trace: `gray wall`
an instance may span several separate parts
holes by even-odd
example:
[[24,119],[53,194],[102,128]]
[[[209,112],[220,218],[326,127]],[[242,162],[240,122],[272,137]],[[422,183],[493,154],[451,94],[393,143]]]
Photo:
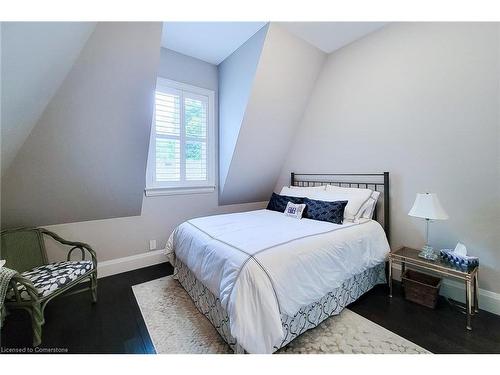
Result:
[[269,25],[263,27],[218,66],[219,76],[219,88],[220,92],[219,99],[220,132],[219,141],[219,178],[221,192],[225,183],[247,106],[259,61]]
[[[149,240],[157,240],[157,248],[163,248],[170,234],[177,225],[190,218],[229,212],[234,212],[262,208],[265,203],[225,206],[219,207],[217,189],[212,193],[147,197],[142,197],[142,213],[138,216],[127,217],[104,220],[98,220],[49,226],[47,227],[66,238],[84,241],[90,243],[98,253],[98,260],[103,261],[148,252]],[[169,79],[218,91],[218,75],[216,66],[178,53],[173,51],[161,48],[158,75]],[[64,250],[49,242],[48,249],[50,259],[62,259],[64,255]]]
[[3,174],[12,161],[40,117],[46,107],[70,70],[95,27],[95,23],[91,22],[2,22],[1,75],[2,79],[1,114],[1,173]]
[[390,25],[330,55],[317,83],[276,188],[288,183],[290,171],[331,172],[368,172],[391,171],[392,248],[402,245],[421,247],[425,240],[424,221],[407,215],[417,192],[437,192],[450,220],[431,223],[430,242],[437,248],[454,247],[457,241],[465,242],[471,254],[481,257],[481,288],[500,293],[500,230],[499,106],[499,29],[496,23],[411,23]]
[[159,58],[159,47],[162,23],[105,23],[97,25],[71,70],[40,118],[2,179],[2,226],[6,227],[43,225],[135,215],[141,212],[153,103],[153,94]]
[[497,202],[500,202],[500,23],[497,23],[498,32],[497,45],[497,66],[498,72],[497,70],[498,84],[498,100],[497,107],[498,111],[497,115],[498,123],[497,135],[498,139],[497,152],[497,170],[498,186],[497,193],[498,195]]
[[160,63],[158,69],[158,76],[180,82],[197,86],[218,92],[218,74],[217,67],[214,65],[203,61],[177,52],[166,48],[160,48]]
[[292,140],[326,56],[323,52],[290,33],[281,27],[271,22],[268,30],[241,126],[231,159],[228,174],[224,185],[221,190],[220,201],[225,204],[229,204],[259,201],[268,199],[275,185]]

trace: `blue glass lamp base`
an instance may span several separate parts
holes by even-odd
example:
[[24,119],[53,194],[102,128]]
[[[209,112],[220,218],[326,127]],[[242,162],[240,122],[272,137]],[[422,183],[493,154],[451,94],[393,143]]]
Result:
[[438,255],[434,252],[432,247],[427,245],[423,247],[421,252],[417,255],[420,257],[429,260],[434,260],[438,259]]

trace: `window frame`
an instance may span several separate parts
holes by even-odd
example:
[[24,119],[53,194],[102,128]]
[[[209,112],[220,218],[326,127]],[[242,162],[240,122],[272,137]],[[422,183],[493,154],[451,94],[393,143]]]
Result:
[[[186,141],[184,117],[184,91],[188,96],[202,96],[208,98],[207,105],[207,136],[206,140],[207,156],[206,154],[207,162],[206,168],[207,172],[207,180],[201,181],[190,181],[186,180],[182,181],[162,182],[156,181],[156,141],[157,137],[156,130],[156,116],[155,112],[156,102],[155,94],[153,97],[153,112],[150,135],[146,175],[146,187],[145,192],[146,196],[185,194],[214,192],[215,188],[215,158],[216,154],[215,143],[215,91],[176,81],[161,77],[157,77],[155,93],[158,87],[163,88],[167,91],[180,93],[180,129],[178,138],[180,143],[181,162],[180,160],[181,176],[183,169],[185,172],[185,156],[182,157]],[[173,139],[177,136],[168,136],[166,135],[159,138]]]

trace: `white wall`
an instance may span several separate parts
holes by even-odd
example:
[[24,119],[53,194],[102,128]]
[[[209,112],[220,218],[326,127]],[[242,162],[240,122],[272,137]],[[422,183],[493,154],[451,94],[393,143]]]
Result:
[[228,204],[259,201],[268,199],[274,187],[297,127],[301,119],[321,68],[326,58],[326,54],[276,24],[270,23],[251,90],[245,110],[244,116],[231,159],[228,174],[220,196],[221,202]]
[[2,88],[1,137],[2,141],[1,156],[1,170],[2,176],[40,117],[46,107],[72,67],[80,52],[95,27],[95,23],[89,22],[1,22],[2,34],[1,63]]
[[497,169],[499,184],[497,191],[498,195],[497,201],[500,202],[500,23],[497,23],[498,32],[497,45],[498,54],[497,55],[497,65],[498,73],[497,71],[498,81],[498,103],[497,107],[498,111],[497,115],[498,121],[497,138],[498,136],[497,157]]
[[[190,218],[221,213],[241,211],[262,208],[266,203],[257,203],[244,205],[218,206],[217,188],[213,193],[166,196],[144,197],[142,203],[142,212],[140,216],[127,217],[48,226],[47,228],[59,234],[64,238],[83,241],[89,243],[97,252],[99,261],[114,259],[142,253],[148,251],[150,238],[158,241],[158,248],[164,248],[169,235],[177,225]],[[217,66],[162,48],[160,56],[160,64],[158,70],[158,76],[218,91]],[[62,259],[66,252],[49,241],[48,250],[50,260]]]
[[269,25],[265,25],[247,41],[228,57],[218,66],[219,78],[219,104],[220,127],[219,138],[219,182],[221,191],[223,190],[243,120],[248,103],[257,68],[268,29]]
[[[159,60],[159,47],[162,23],[158,22],[99,22],[90,36],[72,67],[2,178],[2,227],[36,226],[138,215],[141,211],[142,196],[145,185],[146,164],[154,98],[153,94]],[[2,141],[9,142],[8,137]]]
[[419,247],[425,242],[424,221],[407,216],[417,192],[436,192],[449,215],[449,221],[431,223],[430,241],[436,248],[453,247],[459,239],[466,244],[471,254],[479,256],[481,265],[480,287],[500,293],[500,249],[499,88],[499,27],[493,23],[410,23],[391,25],[331,54],[320,75],[276,188],[288,183],[290,171],[305,172],[374,172],[389,171],[391,175],[391,232],[393,249],[403,245]]
[[216,66],[195,58],[164,48],[160,48],[160,64],[158,68],[158,76],[180,82],[212,90],[218,93],[218,74]]

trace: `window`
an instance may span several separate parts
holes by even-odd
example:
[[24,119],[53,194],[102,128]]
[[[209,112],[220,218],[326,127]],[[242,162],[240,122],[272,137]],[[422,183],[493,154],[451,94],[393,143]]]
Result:
[[214,191],[215,186],[214,179],[215,150],[214,119],[214,92],[209,90],[158,77],[155,94],[155,103],[148,160],[147,173],[146,196],[156,195]]

